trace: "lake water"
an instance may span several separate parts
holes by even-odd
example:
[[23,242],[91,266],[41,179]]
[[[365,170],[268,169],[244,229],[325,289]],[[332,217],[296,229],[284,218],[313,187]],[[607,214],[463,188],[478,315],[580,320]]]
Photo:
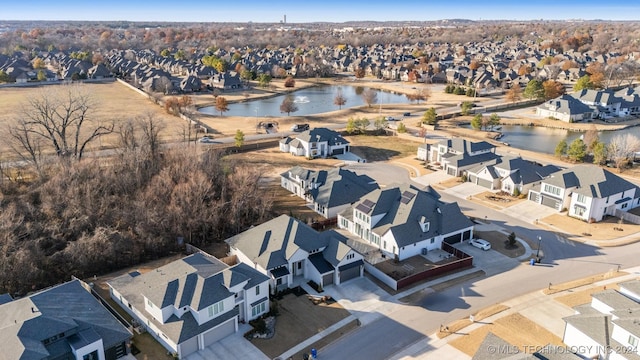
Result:
[[[583,132],[578,132],[540,127],[526,126],[502,126],[501,132],[504,134],[500,141],[508,143],[512,147],[527,150],[553,154],[557,145],[561,140],[566,139],[568,144],[583,134]],[[631,127],[631,128],[620,130],[599,132],[600,142],[608,143],[614,135],[630,133],[640,138],[640,127]]]
[[[264,117],[269,116],[279,117],[287,115],[280,112],[280,106],[286,96],[291,96],[296,104],[299,110],[290,114],[293,116],[300,116],[318,114],[337,110],[340,108],[333,104],[334,99],[341,89],[344,98],[346,98],[346,104],[341,108],[348,108],[367,104],[359,94],[367,87],[328,85],[324,85],[310,88],[301,89],[288,94],[280,95],[266,99],[259,99],[243,102],[229,104],[229,110],[223,114],[226,116]],[[410,103],[406,96],[379,90],[375,90],[377,93],[377,104],[400,104]],[[206,114],[219,115],[213,106],[200,108],[199,111]]]

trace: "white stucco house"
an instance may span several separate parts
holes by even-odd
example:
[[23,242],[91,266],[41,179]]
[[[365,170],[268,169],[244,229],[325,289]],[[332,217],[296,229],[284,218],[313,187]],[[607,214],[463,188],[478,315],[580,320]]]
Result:
[[374,190],[379,188],[375,180],[365,175],[358,175],[351,171],[341,168],[335,168],[328,170],[321,170],[315,171],[296,166],[281,174],[281,186],[309,202],[309,205],[319,214],[328,219],[334,218],[362,196]]
[[551,174],[561,170],[561,169],[553,165],[544,165],[534,162],[525,160],[521,157],[507,156],[500,156],[494,160],[486,164],[482,164],[467,170],[467,181],[487,188],[491,190],[500,190],[512,194],[516,193],[524,194]]
[[533,188],[529,191],[528,199],[560,211],[567,209],[568,215],[586,221],[595,222],[600,221],[607,215],[616,216],[616,211],[626,211],[640,206],[640,191],[636,185],[604,169],[594,165],[579,165],[552,174],[548,177],[541,181],[540,185]]
[[439,200],[439,195],[432,190],[423,191],[408,185],[376,190],[364,196],[357,202],[338,216],[338,226],[381,250],[387,256],[403,260],[422,253],[424,248],[428,251],[441,248],[442,242],[455,243],[473,238],[473,222],[464,215],[456,203],[446,203]]
[[108,282],[111,297],[160,343],[170,352],[181,358],[203,349],[238,330],[238,322],[251,320],[269,312],[269,278],[246,264],[240,263],[230,266],[207,254],[196,253],[143,274],[136,272],[123,275]]
[[288,137],[281,140],[279,144],[280,151],[290,153],[296,156],[303,156],[309,158],[325,158],[346,153],[350,151],[350,147],[349,142],[342,137],[338,132],[325,128],[316,128],[300,133],[296,138]]
[[238,260],[252,267],[269,278],[271,293],[275,293],[289,288],[302,281],[311,280],[323,287],[333,284],[338,285],[348,280],[362,276],[364,269],[363,257],[346,244],[346,238],[333,230],[318,232],[304,223],[287,215],[282,215],[276,218],[251,228],[237,235],[225,240],[230,247],[230,254],[237,256]]
[[495,160],[498,156],[495,152],[495,146],[485,141],[473,142],[460,138],[454,138],[441,141],[427,147],[427,160],[431,163],[439,166],[448,174],[454,176],[461,176],[464,171],[480,164],[488,163]]
[[603,359],[638,359],[637,350],[640,343],[640,280],[631,280],[619,284],[620,290],[609,289],[592,294],[591,303],[574,307],[575,314],[563,319],[565,323],[563,342],[570,347],[579,348],[585,350],[580,354],[582,358]]

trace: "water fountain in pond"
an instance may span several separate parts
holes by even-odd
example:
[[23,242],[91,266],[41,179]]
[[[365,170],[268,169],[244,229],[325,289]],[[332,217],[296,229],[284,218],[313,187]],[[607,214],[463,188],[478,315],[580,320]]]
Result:
[[305,96],[296,96],[295,100],[294,98],[294,103],[308,103],[311,101]]

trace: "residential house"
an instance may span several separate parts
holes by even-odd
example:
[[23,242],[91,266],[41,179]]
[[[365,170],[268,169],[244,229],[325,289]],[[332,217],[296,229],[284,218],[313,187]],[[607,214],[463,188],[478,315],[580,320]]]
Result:
[[615,92],[609,89],[603,90],[594,90],[586,89],[570,94],[565,94],[557,98],[548,101],[536,108],[536,115],[555,118],[567,122],[572,122],[595,119],[601,119],[608,120],[612,118],[628,116],[633,116],[640,115],[640,95],[636,88],[625,88]]
[[417,159],[423,161],[427,161],[428,154],[429,148],[429,144],[423,144],[419,146],[417,150]]
[[279,146],[281,152],[288,152],[296,156],[303,156],[309,158],[315,158],[319,157],[324,158],[349,152],[350,148],[349,142],[342,137],[338,132],[325,128],[315,128],[301,133],[295,138],[287,137],[281,140]]
[[593,108],[581,102],[580,100],[569,94],[564,94],[557,98],[549,100],[537,107],[536,108],[536,115],[547,118],[552,118],[571,123],[586,120],[597,118],[597,112],[594,112]]
[[568,209],[568,215],[586,221],[601,221],[606,216],[617,216],[618,211],[625,212],[640,205],[640,192],[636,185],[606,170],[594,165],[579,165],[552,174],[541,181],[540,185],[533,188],[529,191],[528,199],[560,211],[564,209]]
[[239,321],[249,321],[269,312],[268,285],[268,278],[247,264],[241,263],[231,266],[207,254],[196,253],[145,273],[134,272],[123,275],[108,282],[111,297],[160,343],[170,352],[181,358],[204,348],[237,331]]
[[338,216],[338,226],[381,250],[385,255],[403,260],[419,254],[423,252],[441,248],[442,242],[455,243],[473,238],[473,222],[464,215],[456,203],[446,203],[439,200],[439,194],[432,190],[421,190],[409,185],[400,186],[376,190],[364,196],[357,202]]
[[591,303],[574,307],[576,314],[563,319],[565,323],[563,342],[570,347],[579,347],[585,351],[579,355],[585,358],[598,359],[639,359],[637,350],[640,343],[640,280],[631,280],[619,284],[620,290],[609,289],[592,294]]
[[16,300],[5,297],[0,306],[0,343],[2,348],[1,359],[32,359],[36,360],[61,359],[85,360],[89,359],[102,360],[114,360],[126,356],[132,333],[107,310],[90,292],[89,285],[77,280],[73,280]]
[[243,88],[242,83],[240,76],[237,72],[233,71],[229,71],[221,73],[217,73],[212,76],[211,77],[207,85],[212,88],[216,88],[224,90],[239,90]]
[[490,163],[479,165],[471,169],[467,170],[467,181],[477,184],[492,190],[498,189],[513,194],[517,193],[520,194],[526,193],[534,186],[553,173],[562,170],[555,165],[544,165],[531,161],[525,160],[520,157],[506,156],[500,156]]
[[240,261],[268,276],[270,280],[271,292],[275,293],[294,286],[297,282],[311,280],[323,287],[332,284],[340,284],[348,280],[363,276],[363,260],[362,256],[346,244],[346,238],[333,230],[318,232],[302,222],[287,215],[282,215],[274,219],[251,228],[242,233],[225,240],[230,247],[230,254],[237,256]]
[[310,171],[297,166],[282,174],[281,175],[281,186],[311,203],[315,211],[326,218],[334,218],[362,196],[374,190],[379,188],[373,179],[365,175],[358,175],[351,171],[340,168],[336,168],[329,170]]
[[464,171],[480,164],[494,161],[499,156],[495,154],[495,146],[485,141],[473,142],[460,138],[454,138],[441,141],[428,147],[427,154],[427,160],[431,163],[439,164],[446,173],[453,176],[461,176]]

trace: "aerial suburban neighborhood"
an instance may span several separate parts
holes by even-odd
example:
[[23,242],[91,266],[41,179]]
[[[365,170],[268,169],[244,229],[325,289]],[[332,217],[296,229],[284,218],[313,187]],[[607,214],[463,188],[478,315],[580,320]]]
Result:
[[[347,20],[314,3],[294,5],[313,15],[303,19],[297,10],[276,19],[263,3],[242,16],[238,4],[202,5],[202,12],[219,16],[206,20],[159,3],[154,13],[136,3],[126,16],[87,3],[83,10],[60,3],[66,15],[7,6],[0,15],[0,261],[0,359],[67,360],[262,359],[640,359],[640,262],[640,37],[637,5],[611,4],[614,16],[587,0],[583,9],[612,20],[540,19],[537,8],[520,3],[517,16],[491,3],[477,14],[450,12],[454,5],[415,6],[410,12],[369,4],[373,10],[343,4]],[[586,13],[559,3],[555,13],[572,10],[578,18]]]

